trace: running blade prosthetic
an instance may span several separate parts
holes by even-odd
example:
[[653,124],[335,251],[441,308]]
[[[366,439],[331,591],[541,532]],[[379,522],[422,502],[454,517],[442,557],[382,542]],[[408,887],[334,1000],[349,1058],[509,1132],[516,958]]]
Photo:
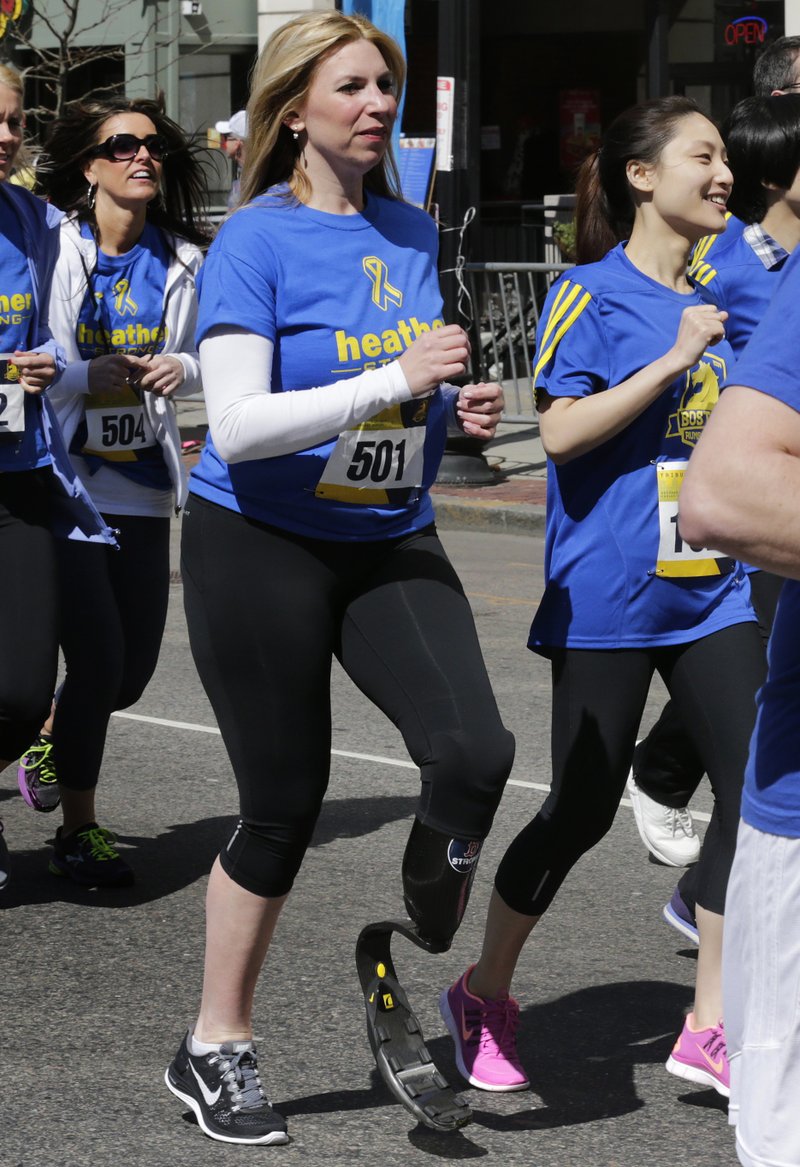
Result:
[[425,1045],[420,1025],[398,980],[391,957],[391,935],[396,931],[427,951],[438,951],[418,936],[408,922],[385,921],[369,925],[362,930],[356,946],[356,964],[365,1002],[368,1036],[379,1072],[398,1101],[421,1123],[439,1132],[454,1132],[472,1120],[472,1111],[455,1092],[435,1065]]

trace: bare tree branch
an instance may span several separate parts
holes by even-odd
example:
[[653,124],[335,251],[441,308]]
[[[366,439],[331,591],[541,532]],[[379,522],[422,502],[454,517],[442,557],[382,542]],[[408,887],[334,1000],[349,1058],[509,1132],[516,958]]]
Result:
[[[5,35],[34,59],[20,68],[25,81],[36,82],[53,101],[52,108],[40,104],[28,110],[43,124],[60,115],[66,102],[69,77],[76,69],[104,60],[117,61],[125,57],[125,46],[105,43],[85,43],[130,6],[130,0],[106,0],[98,10],[94,4],[91,10],[88,0],[61,0],[60,4],[37,4],[32,17],[8,23]],[[179,41],[180,33],[159,35],[158,7],[154,5],[150,19],[137,30],[137,41],[142,43],[156,36],[160,51]],[[118,85],[111,83],[93,87],[93,92],[112,92]],[[46,46],[41,43],[41,31],[55,43]],[[135,75],[140,80],[152,74],[146,70]],[[72,92],[69,96],[75,100],[83,95]],[[0,56],[4,42],[0,40]]]

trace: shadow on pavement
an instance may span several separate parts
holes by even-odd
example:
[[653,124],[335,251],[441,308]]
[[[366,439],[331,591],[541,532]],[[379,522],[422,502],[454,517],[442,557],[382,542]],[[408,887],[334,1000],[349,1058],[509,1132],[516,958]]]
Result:
[[[532,1091],[504,1096],[508,1105],[518,1104],[513,1114],[481,1109],[482,1092],[465,1087],[455,1067],[449,1037],[425,1038],[429,1051],[455,1089],[465,1094],[474,1112],[474,1123],[457,1135],[439,1135],[420,1126],[410,1132],[409,1138],[419,1150],[455,1158],[471,1158],[484,1153],[469,1141],[469,1132],[481,1127],[496,1131],[541,1130],[572,1126],[620,1116],[640,1109],[645,1103],[637,1096],[634,1073],[636,1066],[665,1063],[692,995],[690,988],[665,981],[642,981],[593,986],[523,1010],[518,1038],[519,1055],[530,1077]],[[372,1089],[316,1094],[277,1104],[280,1111],[288,1116],[313,1113],[334,1113],[396,1104],[375,1070]],[[680,1100],[699,1106],[726,1105],[713,1091],[697,1089]]]
[[[24,905],[57,901],[106,908],[122,908],[154,901],[170,895],[207,875],[216,856],[233,831],[236,816],[219,816],[171,826],[154,838],[119,834],[117,840],[121,852],[136,871],[137,881],[132,888],[89,890],[48,872],[49,847],[15,852],[11,841],[11,879],[0,901],[0,910]],[[339,838],[355,838],[377,831],[386,824],[412,815],[418,800],[413,797],[391,796],[332,800],[324,805],[311,844],[312,848],[323,846]],[[52,836],[59,822],[53,815]]]

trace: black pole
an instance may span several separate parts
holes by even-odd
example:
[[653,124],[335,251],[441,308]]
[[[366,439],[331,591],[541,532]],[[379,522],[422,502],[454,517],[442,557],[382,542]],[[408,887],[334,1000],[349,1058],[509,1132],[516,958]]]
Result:
[[645,9],[648,44],[647,75],[647,98],[653,98],[669,95],[668,48],[669,22],[669,0],[646,0]]
[[[459,288],[455,270],[460,248],[465,259],[469,258],[469,244],[478,236],[480,200],[480,0],[439,0],[437,116],[437,168],[435,192],[440,224],[440,279],[446,323],[458,323],[472,333],[471,320],[458,312]],[[483,453],[486,443],[467,436],[448,439],[437,479],[441,483],[487,483],[495,480]],[[448,105],[451,112],[451,126],[441,124],[442,103]],[[474,218],[461,237],[460,231],[469,208],[473,208]],[[448,146],[442,151],[442,129],[447,130]]]
[[[445,157],[438,156],[435,194],[442,228],[459,228],[469,207],[474,207],[476,217],[465,236],[465,244],[477,235],[480,200],[480,113],[479,90],[480,60],[480,0],[439,0],[438,47],[438,72],[440,80],[452,79],[452,145]],[[457,315],[457,283],[453,270],[458,252],[459,235],[457,230],[443,230],[440,241],[440,270],[446,322],[466,323]],[[446,99],[447,91],[440,90],[436,96]]]

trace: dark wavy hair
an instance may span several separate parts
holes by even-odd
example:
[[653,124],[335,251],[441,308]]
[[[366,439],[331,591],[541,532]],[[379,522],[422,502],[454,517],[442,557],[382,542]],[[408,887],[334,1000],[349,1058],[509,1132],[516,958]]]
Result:
[[787,191],[791,187],[800,168],[800,92],[776,96],[747,98],[736,105],[726,124],[725,136],[734,183],[728,205],[735,215],[747,223],[761,222],[767,212],[770,201],[765,182]]
[[63,211],[76,214],[96,231],[94,212],[87,202],[88,185],[83,171],[99,141],[100,130],[108,119],[118,114],[135,113],[147,116],[167,142],[167,152],[162,163],[160,196],[147,205],[147,219],[153,224],[202,247],[209,244],[212,232],[204,217],[209,200],[206,166],[201,157],[201,148],[165,112],[163,94],[154,99],[102,97],[89,97],[66,105],[63,113],[52,125],[36,168],[37,192]]
[[651,165],[657,163],[664,149],[674,136],[678,125],[683,118],[696,113],[707,116],[694,101],[682,96],[669,96],[644,102],[625,111],[613,121],[604,135],[601,148],[588,156],[580,167],[576,189],[576,255],[579,263],[590,263],[600,259],[619,242],[630,237],[636,208],[626,170],[628,162],[635,160]]

